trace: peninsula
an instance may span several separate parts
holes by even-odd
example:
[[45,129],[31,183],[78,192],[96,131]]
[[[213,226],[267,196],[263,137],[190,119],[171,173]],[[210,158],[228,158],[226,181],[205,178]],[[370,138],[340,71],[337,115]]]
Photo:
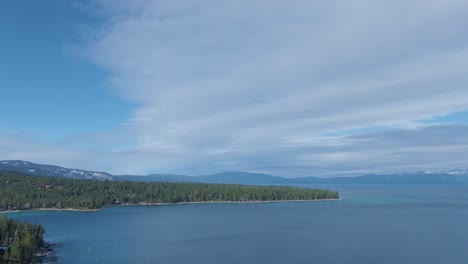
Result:
[[295,201],[324,200],[339,199],[338,193],[334,191],[319,189],[300,188],[289,186],[270,186],[196,183],[140,182],[129,182],[82,180],[42,176],[33,176],[12,172],[0,172],[0,211],[43,209],[62,210],[96,210],[112,205],[164,204],[215,202],[256,202],[279,201]]

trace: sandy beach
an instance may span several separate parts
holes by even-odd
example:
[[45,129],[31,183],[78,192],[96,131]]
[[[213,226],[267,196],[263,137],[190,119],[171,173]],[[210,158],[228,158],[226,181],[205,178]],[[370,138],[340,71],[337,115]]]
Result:
[[147,206],[168,205],[174,205],[195,204],[246,204],[267,203],[276,203],[297,202],[310,202],[331,201],[337,201],[342,199],[340,198],[336,199],[324,199],[302,200],[281,200],[249,201],[209,201],[191,202],[169,203],[141,203],[133,204],[129,203],[121,204],[118,205],[127,206]]
[[65,211],[84,212],[93,212],[98,211],[103,209],[104,208],[94,209],[83,209],[65,208],[38,208],[34,209],[16,210],[12,210],[0,211],[0,214],[5,213],[13,213],[26,212],[45,211]]
[[[121,204],[111,205],[109,206],[160,206],[175,205],[198,204],[246,204],[269,203],[274,203],[297,202],[309,202],[332,201],[337,201],[342,200],[339,198],[337,199],[324,199],[302,200],[278,200],[256,201],[209,201],[191,202],[169,203],[135,203],[137,204],[125,203]],[[9,213],[29,212],[42,211],[61,211],[84,212],[94,212],[105,209],[106,207],[95,209],[86,209],[64,208],[40,208],[21,210],[14,210],[0,211],[0,214]]]

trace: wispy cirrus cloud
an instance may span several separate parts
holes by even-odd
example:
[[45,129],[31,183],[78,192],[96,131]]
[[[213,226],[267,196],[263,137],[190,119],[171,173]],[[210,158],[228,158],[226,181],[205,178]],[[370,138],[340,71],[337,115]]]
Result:
[[[89,59],[110,73],[109,88],[126,100],[134,102],[137,106],[121,130],[117,139],[132,143],[120,148],[103,147],[98,151],[106,155],[102,163],[104,168],[118,172],[172,172],[196,174],[227,170],[263,171],[287,176],[352,174],[362,172],[386,172],[410,169],[445,168],[452,166],[468,166],[456,156],[464,154],[464,125],[423,125],[419,121],[468,110],[468,38],[464,32],[468,22],[466,1],[396,1],[386,2],[364,1],[195,1],[95,1],[92,8],[104,20],[101,25],[88,33],[84,49]],[[378,128],[371,132],[365,132],[369,128]]]
[[[237,1],[218,3],[203,1],[192,3],[181,1],[143,1],[138,4],[130,3],[117,6],[102,1],[100,6],[110,14],[110,19],[98,31],[97,37],[90,42],[89,50],[94,61],[112,72],[111,85],[124,98],[141,103],[127,124],[135,130],[140,146],[193,160],[219,160],[209,154],[237,152],[239,157],[224,160],[242,168],[242,152],[254,163],[271,159],[276,154],[283,156],[277,147],[291,148],[290,140],[296,138],[314,138],[323,133],[373,126],[406,126],[418,120],[465,110],[468,105],[468,94],[466,76],[468,53],[467,39],[462,32],[468,21],[463,14],[468,6],[464,2],[448,1],[419,2],[395,1],[389,3],[332,1],[326,3],[318,1]],[[186,160],[175,158],[174,164]]]

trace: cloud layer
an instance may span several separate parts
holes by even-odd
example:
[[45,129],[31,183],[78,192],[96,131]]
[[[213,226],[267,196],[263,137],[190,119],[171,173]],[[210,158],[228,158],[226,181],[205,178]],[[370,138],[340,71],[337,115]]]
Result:
[[[86,53],[89,59],[110,73],[108,87],[121,97],[138,105],[125,125],[118,131],[106,132],[104,137],[115,138],[116,147],[111,144],[89,150],[77,162],[85,166],[90,163],[112,172],[173,172],[195,174],[229,170],[259,171],[288,176],[357,174],[361,173],[444,168],[468,166],[460,157],[466,156],[466,126],[453,124],[423,125],[419,121],[468,110],[468,38],[466,34],[468,5],[465,1],[239,1],[142,1],[98,1],[92,5],[105,21],[86,36]],[[75,145],[72,150],[84,148]]]

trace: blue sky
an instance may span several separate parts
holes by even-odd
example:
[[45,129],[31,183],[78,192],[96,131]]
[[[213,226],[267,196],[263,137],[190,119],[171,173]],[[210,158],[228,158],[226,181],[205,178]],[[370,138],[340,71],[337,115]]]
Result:
[[315,175],[325,177],[374,173],[467,168],[468,140],[468,40],[466,33],[468,4],[464,1],[300,1],[158,1],[144,0],[20,1],[7,0],[0,3],[0,159],[17,159],[126,174],[165,173],[201,174],[236,170],[270,173],[289,177]]
[[106,89],[106,71],[83,59],[76,50],[80,44],[80,31],[84,27],[91,27],[99,21],[93,16],[80,10],[69,1],[4,1],[0,10],[0,20],[2,37],[0,66],[2,94],[0,101],[1,122],[0,128],[5,131],[12,131],[28,134],[42,140],[60,140],[78,133],[86,133],[115,128],[124,122],[131,108],[129,103],[115,96]]

